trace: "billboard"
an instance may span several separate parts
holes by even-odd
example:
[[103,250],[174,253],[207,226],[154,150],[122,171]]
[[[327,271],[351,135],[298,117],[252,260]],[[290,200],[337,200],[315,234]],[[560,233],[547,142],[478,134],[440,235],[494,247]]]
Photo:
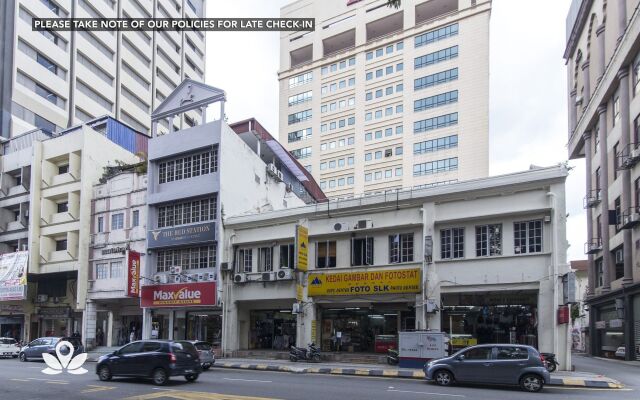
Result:
[[216,282],[199,282],[196,283],[162,284],[141,286],[141,307],[146,308],[171,307],[206,306],[216,306]]
[[140,253],[133,251],[128,251],[127,260],[127,297],[139,297],[140,293]]
[[6,253],[0,256],[0,301],[15,300],[22,300],[26,298],[28,254],[28,250],[11,253]]
[[304,226],[300,225],[296,225],[295,236],[295,259],[296,269],[300,271],[308,271],[308,248],[309,244],[308,239],[308,228]]
[[216,221],[213,222],[202,223],[181,227],[173,227],[160,229],[150,230],[147,237],[147,248],[153,248],[164,247],[216,241],[215,229]]
[[308,279],[308,296],[312,297],[317,296],[378,294],[421,293],[420,269],[413,269],[374,270],[338,273],[310,273]]

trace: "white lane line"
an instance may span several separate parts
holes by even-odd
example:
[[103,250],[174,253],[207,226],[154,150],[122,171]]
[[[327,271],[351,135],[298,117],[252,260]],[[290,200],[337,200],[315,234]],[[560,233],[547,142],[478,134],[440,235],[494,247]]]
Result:
[[467,397],[464,395],[453,394],[435,393],[429,392],[411,391],[392,389],[388,389],[387,392],[407,393],[416,394],[436,395],[438,396],[459,397]]
[[250,379],[232,378],[223,378],[224,380],[235,381],[253,382],[266,383],[272,383],[272,381],[268,380],[254,380]]

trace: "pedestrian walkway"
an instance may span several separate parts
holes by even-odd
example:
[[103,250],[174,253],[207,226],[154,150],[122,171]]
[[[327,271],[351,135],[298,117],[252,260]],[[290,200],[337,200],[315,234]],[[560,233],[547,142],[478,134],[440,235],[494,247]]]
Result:
[[[425,379],[424,371],[417,369],[398,368],[397,366],[362,364],[330,363],[297,363],[281,360],[264,360],[231,358],[216,361],[213,367],[222,368],[256,370],[285,372],[303,374],[315,373],[320,374],[387,377],[411,379]],[[615,380],[602,375],[583,372],[565,371],[560,371],[551,375],[550,385],[563,386],[573,386],[599,388],[623,388],[622,384]]]

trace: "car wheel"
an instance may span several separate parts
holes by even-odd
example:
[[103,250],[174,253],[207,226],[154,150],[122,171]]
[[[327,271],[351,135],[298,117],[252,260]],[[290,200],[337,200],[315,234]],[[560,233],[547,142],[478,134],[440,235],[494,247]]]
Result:
[[445,370],[439,370],[434,373],[433,378],[436,384],[440,386],[450,386],[453,382],[453,377],[451,373],[449,371]]
[[204,371],[205,371],[209,370],[211,366],[209,365],[205,365],[202,367]]
[[185,374],[185,379],[189,382],[193,382],[197,380],[199,376],[199,374],[187,374],[186,376]]
[[544,381],[539,375],[531,374],[527,374],[521,378],[520,383],[521,388],[525,391],[530,392],[538,392],[542,389],[544,385]]
[[109,367],[105,366],[101,366],[99,369],[98,374],[100,380],[103,381],[107,381],[111,380],[112,376]]
[[320,362],[320,358],[321,360],[320,354],[315,354],[312,356],[312,360],[315,362]]
[[20,353],[19,356],[20,361],[25,362],[29,361],[28,360],[28,359],[25,353]]
[[152,376],[153,383],[159,386],[165,385],[168,381],[169,377],[166,371],[162,368],[158,368],[153,371]]

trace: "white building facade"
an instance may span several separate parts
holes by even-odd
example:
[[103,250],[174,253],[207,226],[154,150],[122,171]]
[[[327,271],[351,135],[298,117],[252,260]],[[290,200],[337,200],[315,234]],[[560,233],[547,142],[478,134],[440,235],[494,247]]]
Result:
[[387,1],[298,0],[281,8],[281,17],[316,17],[316,30],[312,32],[282,32],[280,37],[279,102],[280,140],[314,176],[330,198],[402,188],[431,186],[488,176],[489,32],[491,1],[451,0],[403,0],[399,9],[387,6]]
[[[397,348],[398,332],[429,329],[448,333],[460,343],[517,343],[533,345],[542,351],[557,353],[562,369],[570,365],[569,323],[561,324],[555,315],[562,306],[562,276],[569,272],[566,255],[564,182],[568,171],[559,166],[458,183],[442,187],[393,192],[386,195],[374,195],[279,211],[227,218],[225,222],[225,262],[232,266],[223,277],[224,353],[234,355],[253,350],[285,350],[290,343],[304,346],[311,341],[319,344],[324,352],[334,352],[337,359],[342,352],[383,354],[390,345]],[[308,272],[296,270],[293,257],[296,225],[307,226],[309,234]]]

